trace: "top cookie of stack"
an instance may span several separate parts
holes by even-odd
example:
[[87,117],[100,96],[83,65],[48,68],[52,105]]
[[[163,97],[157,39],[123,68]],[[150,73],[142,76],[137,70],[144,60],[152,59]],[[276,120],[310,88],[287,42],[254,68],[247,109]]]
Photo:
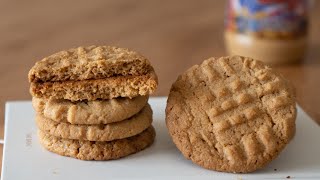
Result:
[[34,97],[43,98],[66,99],[73,101],[80,101],[85,100],[92,101],[98,99],[110,99],[118,97],[127,97],[132,98],[138,96],[144,96],[153,93],[157,86],[157,77],[152,67],[147,59],[141,55],[133,51],[127,49],[107,46],[91,46],[89,47],[81,47],[59,52],[43,59],[35,64],[35,66],[29,71],[30,92]]

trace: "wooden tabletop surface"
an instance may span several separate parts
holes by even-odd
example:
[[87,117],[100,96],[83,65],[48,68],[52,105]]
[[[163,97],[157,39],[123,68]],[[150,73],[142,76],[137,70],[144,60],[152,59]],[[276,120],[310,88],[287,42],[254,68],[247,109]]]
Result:
[[[193,0],[177,1],[168,0],[158,1],[139,0],[125,1],[110,0],[88,1],[83,0],[73,1],[37,1],[33,0],[25,1],[10,0],[0,3],[0,96],[0,137],[3,137],[4,111],[4,105],[6,101],[15,100],[31,100],[28,90],[27,72],[36,61],[55,52],[72,47],[91,45],[112,45],[130,48],[140,52],[150,59],[159,77],[159,87],[155,96],[166,96],[172,83],[178,75],[189,67],[200,62],[205,59],[212,56],[216,57],[225,55],[223,40],[223,21],[225,2],[208,0],[192,1]],[[320,124],[320,32],[320,2],[316,2],[311,9],[311,24],[309,46],[309,51],[305,60],[298,64],[285,66],[276,68],[281,72],[296,86],[299,105]]]

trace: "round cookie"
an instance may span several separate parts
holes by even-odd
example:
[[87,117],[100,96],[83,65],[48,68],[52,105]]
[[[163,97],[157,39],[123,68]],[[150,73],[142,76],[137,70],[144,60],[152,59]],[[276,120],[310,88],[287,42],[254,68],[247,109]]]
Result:
[[251,172],[263,167],[275,158],[285,147],[293,137],[295,133],[296,108],[294,91],[292,85],[280,75],[261,62],[246,57],[236,56],[218,58],[211,58],[206,60],[200,65],[195,65],[179,76],[172,86],[167,102],[166,113],[166,123],[173,141],[186,158],[205,168],[218,171],[231,172]]
[[36,117],[36,121],[39,129],[48,134],[58,137],[69,139],[85,140],[94,141],[111,141],[117,139],[121,139],[133,136],[140,133],[146,129],[151,125],[152,121],[152,112],[151,108],[148,103],[139,113],[128,119],[123,121],[108,124],[102,125],[104,124],[98,125],[76,125],[64,122],[59,123],[44,117],[38,114]]
[[148,73],[152,68],[150,62],[143,56],[139,53],[125,48],[114,47],[110,46],[88,46],[86,47],[79,47],[61,51],[44,58],[36,63],[30,70],[28,76],[29,82],[33,83],[71,81],[79,81],[93,79],[102,79],[117,76],[139,76]]
[[45,117],[58,122],[68,122],[72,124],[105,124],[122,121],[136,114],[146,105],[148,100],[148,96],[138,96],[132,99],[128,98],[118,98],[107,100],[101,100],[82,102],[72,102],[68,100],[60,99],[45,99],[33,97],[32,102],[33,106],[37,112]]
[[40,130],[38,132],[38,136],[41,144],[48,150],[52,152],[63,156],[67,156],[83,160],[107,160],[116,159],[127,156],[131,154],[136,153],[146,148],[151,145],[154,141],[155,135],[155,129],[151,126],[141,133],[134,136],[128,138],[105,142],[97,141],[97,142],[81,140],[75,140],[65,139],[57,137],[47,134]]

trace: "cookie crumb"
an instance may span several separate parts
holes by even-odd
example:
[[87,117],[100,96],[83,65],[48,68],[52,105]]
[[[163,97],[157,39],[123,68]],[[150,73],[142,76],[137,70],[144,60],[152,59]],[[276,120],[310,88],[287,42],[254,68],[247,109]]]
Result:
[[289,179],[292,177],[290,176],[285,177],[288,179]]

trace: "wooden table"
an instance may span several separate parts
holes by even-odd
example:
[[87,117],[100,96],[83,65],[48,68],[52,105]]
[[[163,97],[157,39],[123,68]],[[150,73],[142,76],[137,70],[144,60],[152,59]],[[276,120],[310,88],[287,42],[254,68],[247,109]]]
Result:
[[[146,0],[134,1],[106,1],[102,0],[96,1],[87,1],[83,0],[73,1],[18,1],[13,0],[0,2],[0,90],[0,118],[0,133],[3,138],[4,105],[7,100],[31,100],[28,90],[27,72],[36,61],[55,52],[72,47],[96,44],[101,45],[107,44],[130,48],[140,52],[150,59],[155,68],[159,78],[160,85],[155,95],[160,96],[166,96],[172,83],[178,75],[192,65],[198,63],[211,56],[225,56],[223,41],[223,21],[224,1],[205,0],[195,1],[190,0],[178,1],[167,0],[163,1],[150,1]],[[320,124],[320,80],[320,19],[320,2],[313,5],[311,16],[310,45],[307,57],[302,63],[276,68],[295,84],[297,90],[298,102],[303,108],[308,113]]]

